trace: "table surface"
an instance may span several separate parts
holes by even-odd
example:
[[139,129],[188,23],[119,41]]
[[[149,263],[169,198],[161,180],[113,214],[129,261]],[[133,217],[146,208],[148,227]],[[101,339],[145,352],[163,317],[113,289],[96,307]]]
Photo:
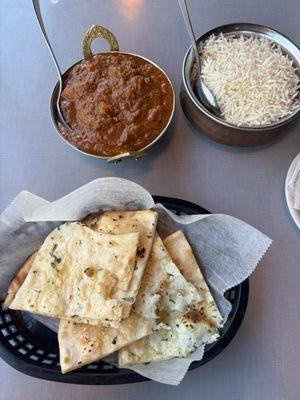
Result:
[[[93,24],[101,24],[113,31],[119,41],[121,49],[140,54],[159,64],[167,73],[175,86],[177,101],[175,116],[167,138],[154,148],[146,158],[138,162],[129,160],[117,165],[109,165],[102,161],[83,156],[64,144],[55,133],[50,121],[48,103],[50,94],[56,79],[55,70],[36,23],[30,0],[2,0],[1,5],[1,69],[0,210],[3,210],[20,191],[25,189],[52,201],[97,177],[116,176],[130,179],[142,185],[154,194],[172,196],[193,201],[214,212],[231,214],[255,226],[273,239],[274,243],[250,280],[251,288],[248,310],[244,322],[235,339],[222,354],[206,365],[189,373],[178,388],[151,382],[121,386],[80,386],[43,381],[21,374],[0,360],[0,399],[12,398],[25,400],[35,398],[44,399],[153,399],[242,399],[299,399],[300,382],[299,378],[300,352],[299,342],[300,328],[299,296],[300,290],[300,256],[299,243],[300,233],[289,216],[284,197],[284,182],[287,169],[300,148],[299,128],[291,131],[271,145],[247,149],[235,149],[213,143],[190,127],[184,117],[178,99],[181,77],[181,63],[189,43],[176,0],[41,0],[47,30],[63,70],[81,57],[81,40],[84,32]],[[300,42],[300,0],[253,0],[246,2],[235,0],[190,0],[195,30],[199,35],[216,26],[232,22],[249,21],[273,26],[294,40]],[[105,49],[106,44],[99,41],[93,49]]]

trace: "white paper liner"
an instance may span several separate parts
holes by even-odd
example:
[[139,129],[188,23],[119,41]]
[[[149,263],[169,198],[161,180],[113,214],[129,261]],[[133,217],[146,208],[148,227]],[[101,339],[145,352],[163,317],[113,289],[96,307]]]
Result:
[[[223,296],[225,291],[241,283],[251,274],[271,244],[271,239],[246,223],[231,216],[218,214],[206,215],[178,216],[166,209],[161,205],[155,205],[151,195],[142,187],[130,181],[119,178],[101,178],[93,181],[65,196],[51,203],[26,191],[20,193],[0,216],[0,301],[4,300],[9,282],[15,275],[28,256],[36,250],[50,232],[62,221],[71,221],[80,219],[91,213],[110,209],[133,210],[154,208],[159,214],[158,231],[162,238],[178,229],[182,229],[187,237],[202,268],[202,272],[210,287],[221,313],[226,321],[231,308],[230,304]],[[200,348],[186,359],[181,358],[132,367],[133,370],[151,379],[167,384],[178,385],[183,378],[193,360],[199,360],[203,357],[204,347]],[[51,329],[57,330],[57,320],[40,316],[32,315]]]

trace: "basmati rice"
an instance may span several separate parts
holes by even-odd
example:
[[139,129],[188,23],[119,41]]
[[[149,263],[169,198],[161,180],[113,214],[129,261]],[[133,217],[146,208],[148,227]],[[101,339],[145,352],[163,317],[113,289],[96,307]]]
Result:
[[269,124],[291,114],[300,106],[299,93],[299,71],[293,66],[293,62],[288,56],[283,54],[281,49],[273,42],[265,37],[247,36],[242,35],[238,37],[221,35],[212,36],[199,47],[202,67],[201,76],[204,82],[210,89],[214,95],[221,110],[222,116],[229,122],[238,126],[257,126]]

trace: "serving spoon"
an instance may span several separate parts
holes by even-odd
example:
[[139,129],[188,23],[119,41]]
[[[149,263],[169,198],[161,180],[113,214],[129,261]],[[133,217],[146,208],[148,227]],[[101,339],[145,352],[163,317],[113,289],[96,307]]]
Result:
[[205,107],[215,115],[220,116],[221,112],[217,102],[214,96],[208,87],[206,86],[201,78],[201,66],[199,53],[189,13],[187,5],[186,0],[178,0],[178,1],[184,21],[191,41],[196,62],[196,78],[195,82],[194,91],[197,97]]
[[[32,0],[32,2],[36,17],[41,31],[47,46],[50,53],[56,69],[58,77],[58,91],[56,103],[56,107],[59,120],[65,129],[72,133],[74,133],[73,129],[70,127],[64,118],[60,106],[60,100],[62,91],[63,83],[61,70],[47,35],[45,27],[43,21],[40,8],[40,4],[39,0]],[[139,159],[145,153],[139,152],[126,152],[128,153],[119,154],[115,156],[107,158],[108,163],[116,163],[120,161],[124,158],[133,157],[131,158]],[[96,26],[92,26],[89,30],[96,30],[100,28]],[[113,44],[118,48],[118,44],[117,42]],[[102,30],[104,28],[100,27]]]
[[42,34],[52,58],[57,71],[59,87],[58,88],[58,94],[56,104],[57,111],[59,119],[64,128],[70,132],[74,133],[73,130],[68,124],[64,118],[64,117],[60,108],[60,99],[62,91],[63,84],[62,75],[59,65],[53,50],[51,46],[48,38],[46,32],[43,21],[40,8],[40,4],[39,0],[32,0],[32,2],[36,17]]

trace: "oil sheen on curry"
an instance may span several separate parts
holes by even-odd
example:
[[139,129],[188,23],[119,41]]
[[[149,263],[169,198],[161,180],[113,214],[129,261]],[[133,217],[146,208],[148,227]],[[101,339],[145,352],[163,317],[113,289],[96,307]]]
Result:
[[70,133],[62,129],[63,137],[77,148],[85,152],[96,155],[109,157],[127,152],[140,150],[147,146],[161,133],[168,123],[173,107],[173,90],[167,78],[156,66],[137,56],[119,53],[104,53],[93,56],[90,60],[83,60],[72,68],[66,75],[60,104],[64,117],[75,133]]

